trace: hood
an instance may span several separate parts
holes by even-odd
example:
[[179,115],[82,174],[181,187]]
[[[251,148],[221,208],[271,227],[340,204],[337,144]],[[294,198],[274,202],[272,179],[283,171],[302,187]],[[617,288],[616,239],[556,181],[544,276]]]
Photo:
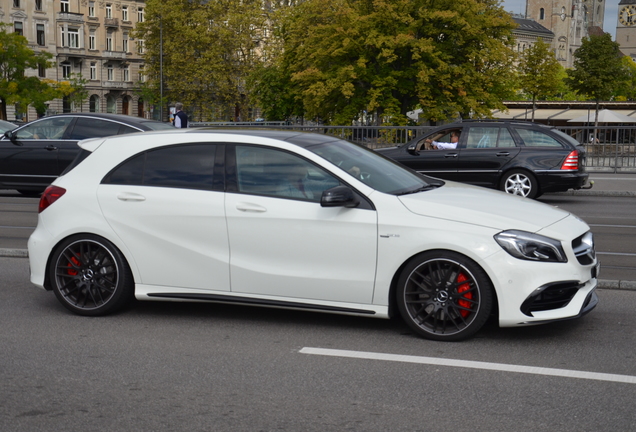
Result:
[[554,207],[526,198],[510,195],[503,192],[447,181],[445,185],[433,190],[398,197],[407,209],[416,214],[436,218],[450,220],[502,230],[509,229],[518,229],[534,233],[567,217],[569,213]]

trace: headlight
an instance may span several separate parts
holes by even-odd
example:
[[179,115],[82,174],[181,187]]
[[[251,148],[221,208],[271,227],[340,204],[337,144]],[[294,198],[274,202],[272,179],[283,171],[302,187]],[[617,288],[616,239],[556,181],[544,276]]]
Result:
[[567,258],[560,242],[554,239],[540,235],[522,231],[512,230],[497,233],[494,237],[498,244],[511,255],[516,258],[526,260],[548,262],[567,262]]

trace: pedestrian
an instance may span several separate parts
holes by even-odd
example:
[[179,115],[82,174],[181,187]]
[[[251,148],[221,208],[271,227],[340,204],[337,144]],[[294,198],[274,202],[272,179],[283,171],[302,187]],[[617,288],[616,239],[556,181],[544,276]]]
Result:
[[173,123],[176,128],[187,128],[188,126],[188,119],[186,114],[182,111],[183,105],[182,103],[178,102],[175,105],[175,109],[176,111],[174,117],[174,123]]

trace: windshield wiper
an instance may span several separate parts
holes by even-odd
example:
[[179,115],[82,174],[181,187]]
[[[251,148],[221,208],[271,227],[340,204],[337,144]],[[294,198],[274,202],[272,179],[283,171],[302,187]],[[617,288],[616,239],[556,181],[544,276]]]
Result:
[[444,185],[444,183],[440,182],[436,183],[431,183],[421,187],[411,190],[396,194],[398,195],[398,196],[417,193],[430,190],[435,189]]

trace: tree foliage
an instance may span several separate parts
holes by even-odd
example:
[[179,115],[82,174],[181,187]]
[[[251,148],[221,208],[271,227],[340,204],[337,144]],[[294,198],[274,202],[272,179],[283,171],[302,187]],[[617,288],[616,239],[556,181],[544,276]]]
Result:
[[51,99],[55,98],[55,93],[48,83],[34,76],[26,76],[27,69],[36,69],[40,67],[51,67],[52,54],[45,52],[36,53],[28,47],[28,42],[26,38],[14,32],[7,31],[7,24],[0,24],[0,119],[7,119],[7,104],[17,103],[24,106],[34,103],[36,109],[40,106],[43,95]]
[[534,109],[536,100],[546,99],[553,95],[559,91],[562,83],[560,74],[563,69],[552,52],[549,45],[540,38],[535,44],[530,47],[522,54],[519,66],[519,78],[522,91],[532,98],[533,105],[532,120],[534,122]]
[[418,107],[422,108],[425,116],[434,121],[461,116],[489,116],[492,108],[503,108],[501,101],[512,94],[511,71],[514,54],[511,48],[513,21],[496,0],[466,0],[459,2],[451,0],[307,0],[286,10],[277,23],[275,35],[280,38],[280,53],[267,67],[269,74],[261,73],[263,86],[272,81],[283,84],[281,98],[296,106],[300,103],[307,116],[319,118],[327,122],[346,124],[357,118],[364,111],[376,113],[376,118],[400,124],[406,122],[406,113]]
[[606,33],[600,36],[593,35],[588,38],[583,38],[581,46],[574,52],[574,67],[568,71],[567,83],[576,92],[596,101],[596,115],[595,126],[598,126],[598,117],[599,101],[604,100],[610,100],[614,93],[627,79],[628,72],[621,58],[620,47],[617,42],[612,41],[610,34]]
[[256,52],[257,44],[262,38],[261,32],[265,25],[261,0],[220,0],[216,1],[194,0],[146,0],[145,21],[137,25],[135,37],[144,40],[145,49],[145,72],[149,80],[144,89],[160,89],[162,76],[164,97],[174,102],[182,101],[188,111],[196,111],[199,116],[213,117],[233,116],[235,106],[246,112],[249,99],[245,86],[248,73],[254,69],[259,60]]

